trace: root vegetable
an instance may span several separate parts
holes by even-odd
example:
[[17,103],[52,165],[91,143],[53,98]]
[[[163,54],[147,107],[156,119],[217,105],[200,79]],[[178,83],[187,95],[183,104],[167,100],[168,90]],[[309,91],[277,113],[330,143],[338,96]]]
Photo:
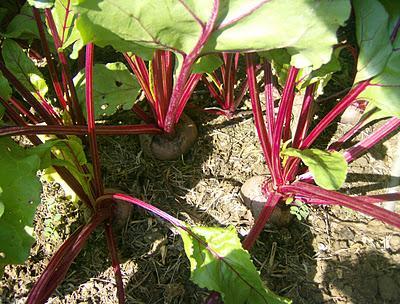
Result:
[[145,155],[161,160],[175,160],[188,151],[194,143],[198,135],[197,127],[191,118],[184,114],[183,114],[180,121],[176,127],[175,132],[172,136],[167,134],[159,135],[150,135],[146,134],[140,135],[140,140],[143,151]]
[[[258,217],[263,207],[267,200],[266,196],[262,192],[262,187],[269,177],[265,176],[254,176],[246,181],[241,187],[240,196],[244,204],[250,209],[252,213],[254,218]],[[289,224],[293,217],[290,213],[290,207],[282,203],[278,203],[271,216],[268,222],[275,225],[280,227],[285,226]]]
[[[131,217],[133,208],[133,205],[126,202],[122,200],[118,200],[114,203],[113,210],[113,221],[114,227],[118,230],[120,230],[124,228]],[[126,193],[122,191],[114,188],[107,188],[104,190],[105,194],[114,193],[122,193]]]

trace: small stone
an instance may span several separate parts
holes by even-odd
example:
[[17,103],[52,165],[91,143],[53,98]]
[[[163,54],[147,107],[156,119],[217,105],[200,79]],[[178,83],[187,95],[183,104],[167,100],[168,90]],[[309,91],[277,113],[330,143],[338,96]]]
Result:
[[390,248],[392,252],[400,252],[400,236],[396,235],[394,235],[390,238],[389,242]]
[[328,247],[323,243],[319,243],[318,246],[319,251],[324,252],[328,250]]

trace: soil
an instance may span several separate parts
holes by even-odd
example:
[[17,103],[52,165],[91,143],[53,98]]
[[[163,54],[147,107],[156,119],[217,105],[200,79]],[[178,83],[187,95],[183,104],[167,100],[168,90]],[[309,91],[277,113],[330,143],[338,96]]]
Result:
[[[400,230],[385,225],[371,218],[340,207],[310,207],[308,218],[301,221],[294,219],[288,227],[267,226],[252,250],[253,260],[267,286],[277,293],[292,299],[294,303],[398,303],[400,298]],[[101,137],[100,144],[105,186],[120,189],[154,205],[193,225],[225,226],[234,225],[242,238],[247,234],[254,220],[251,213],[239,199],[240,186],[251,176],[268,174],[256,136],[247,102],[241,113],[231,120],[194,112],[189,114],[195,121],[199,129],[199,139],[186,155],[175,161],[155,161],[142,155],[138,136]],[[132,216],[117,237],[124,283],[128,303],[203,303],[209,292],[190,282],[189,263],[183,252],[182,240],[163,221],[135,208]],[[29,290],[44,268],[53,252],[84,219],[78,204],[71,202],[58,184],[44,182],[44,191],[36,220],[35,230],[37,242],[32,249],[30,258],[24,265],[8,266],[0,283],[0,303],[24,303]],[[98,228],[72,266],[65,280],[52,296],[47,303],[116,303],[116,288],[103,230]],[[383,193],[390,182],[390,169],[399,139],[397,134],[385,144],[379,146],[351,165],[347,183],[342,191],[353,194]],[[335,138],[349,126],[339,123],[329,136]],[[373,129],[367,128],[354,140],[358,140]]]

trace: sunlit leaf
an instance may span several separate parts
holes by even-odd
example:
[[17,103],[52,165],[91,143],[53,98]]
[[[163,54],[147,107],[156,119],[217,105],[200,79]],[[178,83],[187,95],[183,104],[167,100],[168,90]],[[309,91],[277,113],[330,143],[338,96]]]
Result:
[[[322,65],[320,68],[316,69],[312,66],[308,66],[300,70],[297,77],[296,84],[297,89],[301,90],[313,83],[317,83],[317,87],[315,91],[315,96],[322,95],[324,87],[326,86],[332,77],[333,73],[341,70],[341,66],[339,60],[339,56],[342,48],[336,48],[333,52],[331,59],[328,63]],[[278,79],[278,83],[283,87],[284,86],[288,75],[288,71],[291,65],[291,56],[286,49],[275,49],[275,50],[259,53],[261,57],[264,57],[271,62],[274,72]]]
[[393,116],[400,117],[400,35],[394,33],[397,31],[396,24],[400,17],[400,4],[395,2],[372,0],[355,0],[354,4],[357,32],[357,38],[360,49],[357,69],[356,82],[372,78],[369,85],[357,98],[369,101],[379,108]]
[[40,9],[49,8],[51,8],[54,4],[55,0],[28,0],[28,2],[30,5]]
[[30,248],[35,240],[31,234],[33,223],[33,219],[36,208],[40,201],[41,184],[36,174],[41,164],[40,156],[29,153],[8,138],[2,137],[0,140],[0,186],[2,190],[0,198],[4,210],[3,214],[0,218],[0,269],[9,264],[23,263],[28,256]]
[[317,149],[311,149],[301,150],[292,148],[288,148],[281,152],[283,155],[296,157],[300,158],[309,169],[314,178],[316,184],[323,188],[330,190],[335,190],[340,188],[346,180],[347,170],[347,163],[343,155],[336,151],[325,151]]
[[[203,53],[208,53],[226,51],[260,51],[286,47],[292,56],[292,63],[298,67],[313,66],[317,68],[330,60],[333,45],[337,43],[336,31],[339,26],[344,24],[350,13],[350,2],[346,0],[331,1],[327,0],[316,1],[310,0],[301,0],[297,1],[287,0],[221,0],[215,27],[209,39],[203,47]],[[190,53],[195,47],[203,31],[204,26],[212,15],[214,0],[195,1],[191,0],[182,1],[176,0],[144,0],[127,1],[119,0],[105,0],[101,2],[94,0],[75,0],[75,9],[79,12],[78,27],[85,42],[91,41],[100,45],[110,44],[118,50],[123,50],[130,45],[132,52],[141,52],[135,49],[137,45],[153,48],[169,49],[179,53]]]
[[83,46],[80,36],[80,34],[76,27],[76,21],[77,17],[74,13],[71,8],[71,0],[57,0],[52,11],[53,16],[60,38],[62,44],[61,49],[64,49],[73,44],[73,52],[70,57],[76,60],[77,56],[77,53]]
[[355,0],[353,2],[356,18],[356,32],[358,44],[360,48],[357,66],[357,73],[355,83],[372,77],[382,72],[392,52],[392,47],[390,41],[390,32],[388,26],[389,16],[382,5],[378,0]]
[[200,227],[190,227],[190,232],[180,229],[184,244],[186,254],[189,259],[191,267],[191,280],[201,287],[221,293],[224,303],[235,304],[256,304],[267,303],[272,304],[291,303],[291,301],[278,296],[266,288],[260,278],[260,276],[252,262],[249,253],[243,249],[234,227],[220,228]]
[[367,100],[386,112],[394,116],[400,117],[400,52],[393,52],[382,72],[371,80],[371,85],[366,88],[358,97],[358,99]]
[[[51,180],[59,182],[63,185],[66,185],[56,171],[50,166],[56,166],[65,167],[74,177],[82,187],[86,194],[91,197],[90,184],[92,177],[91,167],[87,160],[82,142],[77,136],[68,136],[67,139],[54,139],[46,141],[44,144],[30,149],[30,153],[40,156],[41,160],[41,169],[45,169],[45,178],[50,181]],[[80,167],[85,164],[89,172],[85,172]],[[53,157],[50,157],[48,150],[52,152]],[[69,186],[64,188],[69,191]]]

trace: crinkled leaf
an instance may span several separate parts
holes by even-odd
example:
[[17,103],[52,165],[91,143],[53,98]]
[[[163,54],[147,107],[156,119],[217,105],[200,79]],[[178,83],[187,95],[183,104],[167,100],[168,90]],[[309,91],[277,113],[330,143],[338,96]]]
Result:
[[250,304],[267,303],[271,304],[284,303],[292,303],[289,300],[279,297],[265,287],[256,269],[251,260],[249,253],[243,249],[234,227],[231,226],[227,228],[191,227],[189,232],[180,229],[186,254],[189,259],[191,267],[191,280],[201,287],[221,293],[224,303],[235,304],[242,304],[246,303]]
[[57,0],[52,11],[53,16],[58,32],[60,34],[61,44],[62,44],[61,48],[64,49],[73,44],[74,44],[73,52],[71,58],[75,59],[78,57],[75,55],[83,46],[79,32],[76,27],[76,21],[77,17],[71,9],[71,0]]
[[223,60],[218,55],[212,54],[200,57],[195,63],[192,68],[192,73],[211,73],[223,64]]
[[[298,67],[313,66],[317,68],[330,60],[333,45],[337,43],[336,31],[339,26],[344,24],[350,13],[350,4],[348,0],[339,0],[335,1],[323,0],[316,2],[312,0],[301,0],[297,1],[287,0],[221,0],[216,24],[208,42],[204,45],[203,53],[227,51],[260,51],[286,47],[292,56],[292,63]],[[117,49],[121,48],[120,42],[133,43],[131,51],[135,52],[135,44],[153,48],[171,49],[179,52],[190,53],[194,48],[202,33],[203,26],[211,16],[214,2],[213,0],[196,1],[192,0],[181,1],[177,0],[137,0],[133,1],[113,0],[105,0],[101,2],[94,0],[75,0],[75,7],[79,14],[78,27],[85,42],[92,41],[100,45],[110,44]]]
[[5,63],[7,67],[20,82],[30,91],[35,95],[39,94],[43,97],[45,96],[48,90],[48,87],[41,72],[29,58],[22,48],[14,41],[7,38],[3,43],[3,48],[2,52]]
[[28,2],[30,5],[40,9],[50,8],[53,7],[55,0],[28,0]]
[[38,32],[37,25],[33,16],[32,7],[26,2],[21,9],[20,13],[13,18],[7,27],[6,31],[3,36],[10,38],[29,39],[35,39],[40,37]]
[[357,73],[355,82],[357,82],[368,79],[382,72],[392,52],[392,46],[390,40],[390,30],[388,24],[389,20],[389,16],[384,7],[378,0],[355,0],[353,3],[356,19],[356,32],[358,44],[360,48],[357,66]]
[[317,149],[311,149],[301,150],[292,148],[288,148],[281,152],[283,155],[296,157],[300,158],[309,169],[312,174],[317,185],[328,190],[334,190],[339,189],[346,180],[347,170],[347,163],[343,155],[336,151],[329,152]]
[[[116,112],[119,107],[126,109],[130,109],[135,101],[140,91],[140,87],[135,77],[127,68],[123,63],[119,62],[109,63],[105,65],[101,64],[95,64],[94,67],[93,85],[95,113],[95,118],[100,118],[105,115],[110,115]],[[85,76],[84,71],[80,71],[74,79],[79,99],[83,104],[85,100]]]
[[41,160],[39,156],[28,152],[19,146],[9,138],[3,137],[0,140],[0,186],[2,190],[0,199],[4,207],[4,212],[0,219],[0,270],[7,264],[12,264],[23,263],[28,256],[30,248],[34,241],[32,234],[33,219],[36,208],[40,201],[41,184],[36,174],[41,165]]
[[0,97],[3,99],[7,101],[11,96],[12,92],[12,90],[7,80],[0,71]]

